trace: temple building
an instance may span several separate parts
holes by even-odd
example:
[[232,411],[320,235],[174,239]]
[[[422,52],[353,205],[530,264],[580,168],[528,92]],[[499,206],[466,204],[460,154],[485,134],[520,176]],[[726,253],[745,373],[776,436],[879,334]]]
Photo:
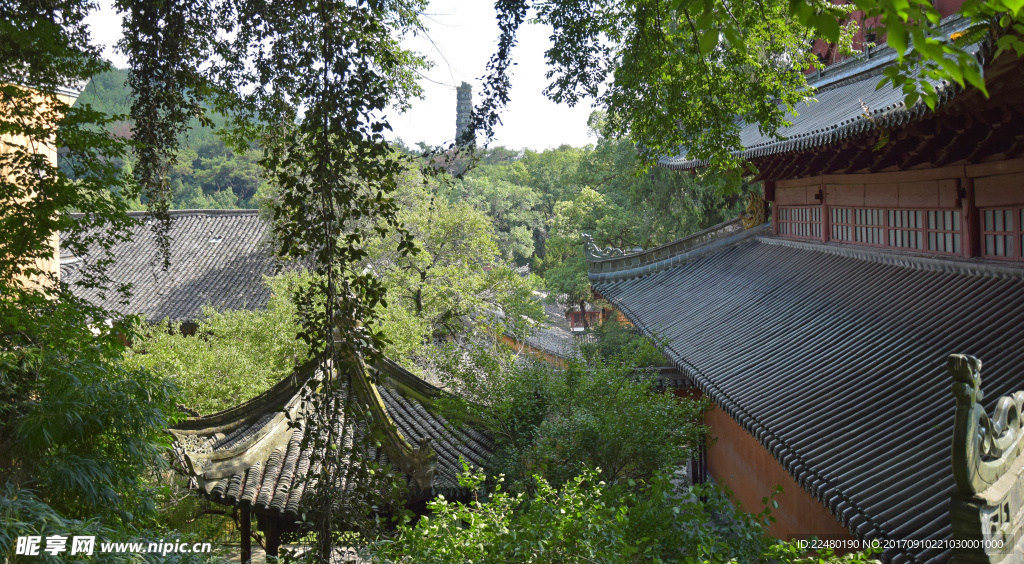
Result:
[[[11,111],[11,116],[24,112],[26,108],[17,106],[26,104],[37,107],[30,113],[34,115],[43,115],[51,107],[51,103],[57,102],[71,106],[77,100],[86,85],[82,83],[60,87],[46,95],[34,87],[22,84],[4,85],[13,87],[21,95],[27,95],[27,99],[16,102],[4,111]],[[17,153],[24,150],[27,155],[43,155],[50,166],[56,167],[58,163],[58,151],[52,139],[46,143],[30,137],[6,134],[0,135],[0,155],[6,166],[9,159],[18,159]],[[32,269],[39,271],[39,275],[21,276],[16,277],[14,282],[26,288],[34,287],[43,288],[50,286],[53,280],[59,279],[59,236],[55,234],[49,238],[48,245],[52,247],[52,257],[39,258],[31,265]],[[4,207],[22,208],[21,213],[31,212],[32,206],[22,206],[26,199],[11,201],[3,201]],[[12,175],[12,169],[0,170],[3,182],[17,182]],[[48,122],[29,119],[29,126],[46,126]],[[17,190],[8,191],[5,186],[6,197]],[[11,104],[11,100],[5,100],[4,104]],[[28,199],[35,198],[34,193]]]
[[[718,483],[730,488],[743,509],[757,513],[776,484],[784,488],[770,533],[781,538],[878,539],[886,562],[945,562],[955,555],[946,542],[972,531],[1013,547],[1021,536],[1021,460],[1007,470],[1020,447],[1012,423],[1024,399],[998,400],[1024,386],[1024,64],[1012,53],[993,59],[994,47],[985,41],[968,48],[982,62],[989,98],[972,88],[933,81],[940,100],[934,112],[921,102],[906,108],[901,90],[875,87],[897,53],[885,46],[829,66],[811,81],[815,95],[775,140],[751,124],[742,129],[743,158],[756,166],[768,209],[657,248],[628,253],[587,245],[589,276],[594,293],[610,302],[645,334],[657,337],[682,376],[675,385],[709,396],[715,406],[705,419],[717,441],[708,447],[705,470]],[[1011,460],[970,487],[953,470],[958,455],[973,472],[1003,455]],[[947,359],[958,352],[984,360],[984,395],[965,368],[947,368]],[[660,167],[689,172],[706,164],[682,155],[661,160]],[[970,395],[975,419],[954,431],[956,405]],[[950,456],[955,437],[981,437],[977,428],[1001,439],[967,445]],[[956,552],[957,562],[997,562],[1006,555],[982,555]],[[942,23],[947,37],[966,29],[968,22],[953,16]],[[1006,424],[988,423],[998,401]],[[961,511],[951,520],[951,496]]]
[[202,306],[209,305],[219,309],[265,309],[271,293],[263,278],[275,274],[284,266],[269,251],[269,224],[259,217],[258,210],[175,210],[171,212],[171,245],[170,268],[164,270],[156,239],[151,227],[153,221],[146,212],[128,212],[141,221],[131,228],[130,240],[123,241],[111,249],[113,262],[107,269],[108,277],[117,284],[131,284],[132,292],[129,301],[122,303],[114,293],[74,285],[81,277],[80,267],[87,261],[102,258],[99,253],[94,257],[74,256],[65,250],[60,257],[61,280],[69,284],[77,296],[119,313],[143,315],[150,322],[181,322],[186,332],[202,316]]

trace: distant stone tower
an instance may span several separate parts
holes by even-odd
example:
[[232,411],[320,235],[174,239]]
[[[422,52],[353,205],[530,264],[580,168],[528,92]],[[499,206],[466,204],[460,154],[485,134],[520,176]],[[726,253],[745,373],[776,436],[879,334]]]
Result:
[[468,82],[463,82],[457,89],[457,106],[456,129],[456,142],[460,142],[462,136],[470,124],[472,109],[472,87]]

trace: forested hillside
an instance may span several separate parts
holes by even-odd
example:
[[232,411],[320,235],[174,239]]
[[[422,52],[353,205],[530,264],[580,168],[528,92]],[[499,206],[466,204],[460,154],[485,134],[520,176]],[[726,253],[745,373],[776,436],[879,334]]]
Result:
[[[182,140],[182,147],[178,155],[178,161],[171,171],[174,209],[235,209],[256,208],[266,186],[259,173],[257,162],[261,152],[255,147],[241,155],[228,147],[217,136],[214,129],[202,126],[194,119],[192,126]],[[76,102],[76,106],[87,104],[110,115],[127,114],[130,107],[130,90],[126,83],[128,71],[116,69],[92,78]],[[131,138],[131,124],[126,121],[117,121],[111,128],[112,134]],[[225,122],[222,116],[210,114],[215,127]],[[121,165],[130,169],[134,163],[130,157]],[[141,201],[137,203],[138,209],[144,209]]]
[[[599,245],[627,249],[660,245],[736,216],[742,206],[747,186],[726,186],[721,176],[698,177],[654,167],[643,175],[637,172],[634,145],[627,139],[603,138],[604,114],[595,111],[589,123],[594,143],[583,147],[562,146],[541,151],[495,147],[483,150],[476,165],[461,178],[430,182],[431,197],[442,198],[448,206],[470,206],[491,222],[500,259],[519,266],[530,265],[531,271],[542,276],[550,290],[568,297],[569,307],[589,297],[580,234],[589,232]],[[241,155],[225,145],[214,130],[226,120],[213,114],[214,129],[195,122],[185,136],[171,176],[174,208],[258,208],[260,199],[273,195],[273,188],[259,173],[257,162],[261,151],[255,147]],[[126,70],[115,70],[93,78],[76,104],[88,104],[109,114],[127,114],[130,104]],[[420,152],[398,139],[394,147],[410,157],[410,168],[425,165]],[[131,137],[131,127],[127,121],[117,121],[110,129],[117,136]],[[423,214],[407,214],[406,221],[414,221]],[[121,166],[132,167],[131,156]]]

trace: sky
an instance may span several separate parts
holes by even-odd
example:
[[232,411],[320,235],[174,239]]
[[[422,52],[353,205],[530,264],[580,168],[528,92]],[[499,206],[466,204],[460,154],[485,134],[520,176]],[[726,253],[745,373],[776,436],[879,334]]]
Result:
[[[424,73],[420,83],[424,91],[424,99],[413,101],[412,108],[404,114],[389,113],[388,117],[394,132],[391,138],[400,138],[409,146],[421,141],[434,145],[450,143],[455,137],[456,86],[464,81],[473,85],[475,104],[479,99],[486,62],[495,50],[499,32],[492,3],[484,0],[432,0],[424,21],[428,31],[427,37],[408,38],[404,46],[422,53],[436,63],[432,69]],[[550,27],[525,23],[518,32],[518,44],[513,51],[514,62],[510,103],[501,117],[503,125],[497,127],[494,144],[514,149],[526,148],[541,150],[565,144],[580,146],[595,142],[588,134],[587,121],[592,109],[588,100],[572,108],[552,102],[541,93],[548,82],[544,77],[546,67],[543,54],[549,47]],[[126,67],[125,58],[114,51],[113,46],[121,37],[121,17],[111,8],[112,0],[102,0],[100,10],[90,16],[89,22],[95,42],[104,46],[106,55],[117,67]]]

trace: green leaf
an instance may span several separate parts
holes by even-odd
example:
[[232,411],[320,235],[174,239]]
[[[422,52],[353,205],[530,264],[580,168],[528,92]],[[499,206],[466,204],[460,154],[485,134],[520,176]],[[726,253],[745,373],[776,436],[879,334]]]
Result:
[[789,12],[796,15],[797,19],[800,23],[810,27],[811,22],[814,12],[811,4],[803,0],[790,0],[789,5]]
[[728,25],[722,30],[725,37],[733,47],[741,52],[741,53],[746,51],[746,45],[740,30],[734,25]]
[[1024,0],[1002,0],[1002,4],[1012,13],[1014,17],[1017,17],[1021,9],[1024,8]]
[[908,38],[905,26],[901,22],[893,21],[888,23],[885,27],[886,33],[886,38],[888,45],[894,49],[901,58],[908,49]]
[[822,12],[815,18],[815,27],[822,36],[830,42],[837,42],[840,34],[840,26],[837,19],[832,15],[826,12]]
[[702,34],[699,41],[699,48],[702,55],[709,55],[717,45],[719,40],[719,32],[715,28]]

